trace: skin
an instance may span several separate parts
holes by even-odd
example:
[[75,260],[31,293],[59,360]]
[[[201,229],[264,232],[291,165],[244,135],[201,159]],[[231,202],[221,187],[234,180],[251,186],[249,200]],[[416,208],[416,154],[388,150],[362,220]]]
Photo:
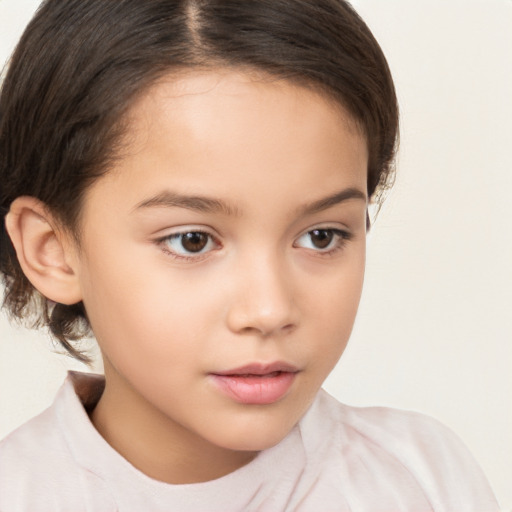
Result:
[[[70,289],[82,299],[103,355],[106,380],[105,391],[90,418],[99,432],[121,455],[150,477],[174,484],[199,482],[218,478],[248,463],[257,453],[280,442],[304,414],[347,345],[361,295],[365,263],[367,146],[364,137],[341,107],[318,93],[292,84],[228,70],[193,72],[158,82],[130,110],[126,153],[87,193],[81,215],[81,251],[60,237]],[[220,392],[209,375],[255,362],[268,363],[277,361],[292,364],[299,370],[289,391],[277,402],[265,405],[241,404]],[[207,244],[199,253],[186,252],[178,233],[205,231]],[[203,203],[173,204],[177,194],[215,199],[216,203]],[[323,249],[310,232],[319,228],[333,240]],[[359,191],[359,197],[339,198],[321,206],[321,201],[346,190]],[[174,194],[164,200],[165,190]],[[49,284],[44,294],[53,294]]]

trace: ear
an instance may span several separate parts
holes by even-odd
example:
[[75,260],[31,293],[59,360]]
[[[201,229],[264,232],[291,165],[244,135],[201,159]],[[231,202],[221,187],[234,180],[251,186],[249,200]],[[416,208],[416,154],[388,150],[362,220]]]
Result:
[[55,220],[44,203],[32,197],[22,196],[14,200],[6,217],[6,228],[13,244],[21,267],[25,275],[36,289],[47,298],[55,302],[63,304],[74,304],[82,300],[80,285],[77,272],[77,265],[76,248],[64,230],[59,230],[59,225]]

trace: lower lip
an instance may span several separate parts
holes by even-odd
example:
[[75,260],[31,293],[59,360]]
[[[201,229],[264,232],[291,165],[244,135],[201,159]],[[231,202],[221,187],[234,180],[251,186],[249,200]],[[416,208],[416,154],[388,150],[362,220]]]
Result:
[[295,378],[296,373],[290,372],[277,372],[261,376],[251,375],[210,375],[219,390],[229,397],[242,404],[264,405],[274,403],[283,398],[290,388]]

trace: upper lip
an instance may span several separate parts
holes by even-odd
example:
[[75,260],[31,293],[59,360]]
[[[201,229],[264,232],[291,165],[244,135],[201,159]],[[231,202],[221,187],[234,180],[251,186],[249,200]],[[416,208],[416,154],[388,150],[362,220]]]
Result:
[[214,372],[215,375],[225,376],[232,375],[265,375],[280,372],[296,373],[300,370],[293,365],[285,362],[279,362],[267,363],[252,363],[236,368],[225,371]]

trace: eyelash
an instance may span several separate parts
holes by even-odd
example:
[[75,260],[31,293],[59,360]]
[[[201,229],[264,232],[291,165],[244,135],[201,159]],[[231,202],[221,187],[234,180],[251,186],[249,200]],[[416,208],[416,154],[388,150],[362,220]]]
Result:
[[167,248],[167,243],[172,240],[178,240],[188,234],[197,234],[207,236],[210,243],[213,242],[216,246],[220,246],[220,244],[216,238],[209,232],[199,229],[189,229],[162,237],[156,240],[157,243],[161,248],[164,253],[178,260],[191,261],[199,261],[205,258],[211,251],[204,252],[190,253],[192,255],[180,254]]
[[[161,248],[164,253],[175,259],[187,261],[200,261],[208,256],[212,249],[205,252],[189,253],[191,255],[181,254],[171,250],[167,247],[167,243],[172,240],[180,240],[183,236],[188,234],[201,235],[208,237],[208,241],[219,247],[221,243],[210,233],[200,229],[189,229],[162,237],[155,241]],[[306,248],[321,257],[328,257],[333,255],[344,248],[349,241],[354,237],[350,232],[336,228],[322,227],[318,227],[305,232],[296,239],[299,240],[303,237],[316,231],[321,232],[327,232],[333,235],[335,241],[334,246],[326,250]],[[297,247],[295,243],[292,247]]]
[[326,232],[332,234],[334,243],[333,247],[325,250],[318,248],[314,248],[308,249],[315,253],[315,255],[322,257],[327,257],[335,255],[339,251],[343,249],[350,240],[352,240],[353,236],[350,232],[336,228],[322,227],[315,227],[317,228],[311,229],[299,236],[297,240],[298,240],[306,235],[310,235],[315,232]]

